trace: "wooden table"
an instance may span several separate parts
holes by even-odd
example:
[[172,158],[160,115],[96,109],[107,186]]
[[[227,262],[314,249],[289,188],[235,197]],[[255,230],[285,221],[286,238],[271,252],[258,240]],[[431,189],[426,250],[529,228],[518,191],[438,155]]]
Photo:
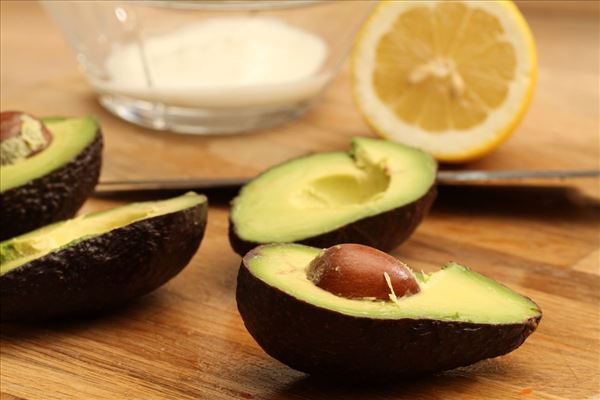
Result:
[[[569,187],[443,189],[432,212],[412,238],[393,253],[415,267],[432,271],[448,260],[458,260],[536,300],[545,312],[540,328],[520,349],[509,355],[425,379],[382,387],[360,388],[318,382],[269,358],[248,335],[238,314],[234,298],[236,274],[240,258],[231,251],[227,239],[227,205],[222,203],[211,206],[206,238],[190,265],[178,276],[156,292],[113,314],[95,319],[27,325],[1,324],[1,399],[287,399],[591,399],[600,397],[600,235],[600,190],[598,180]],[[36,2],[1,2],[1,109],[23,109],[39,115],[98,115],[105,132],[106,148],[102,178],[251,175],[278,161],[310,151],[347,147],[349,136],[371,134],[353,106],[350,95],[348,70],[343,70],[320,104],[303,118],[284,126],[246,136],[201,138],[153,132],[124,123],[101,109],[77,68],[74,59],[58,31]],[[550,2],[550,7],[522,3],[537,40],[540,59],[539,84],[532,108],[512,139],[492,155],[465,167],[489,169],[510,168],[599,168],[599,72],[598,3],[580,3],[574,8]],[[83,208],[85,212],[119,205],[115,200],[91,198]]]

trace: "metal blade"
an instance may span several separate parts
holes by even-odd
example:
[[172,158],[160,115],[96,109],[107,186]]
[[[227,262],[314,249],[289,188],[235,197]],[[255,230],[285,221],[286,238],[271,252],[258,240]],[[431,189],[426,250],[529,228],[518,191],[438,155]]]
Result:
[[[548,181],[554,180],[560,182],[576,178],[600,178],[600,170],[532,170],[528,171],[518,170],[484,171],[466,170],[448,171],[438,171],[437,182],[442,185],[496,184],[503,183],[531,183],[539,180]],[[213,178],[209,179],[177,179],[155,180],[106,180],[99,182],[95,189],[96,193],[119,193],[149,191],[188,190],[235,189],[240,187],[249,182],[252,178]]]

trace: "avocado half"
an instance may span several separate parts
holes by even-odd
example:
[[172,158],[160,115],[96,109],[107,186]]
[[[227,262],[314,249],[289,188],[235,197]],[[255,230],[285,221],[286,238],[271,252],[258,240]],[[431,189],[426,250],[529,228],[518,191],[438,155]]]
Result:
[[151,202],[135,203],[106,211],[86,215],[47,226],[21,236],[0,243],[0,320],[33,320],[93,313],[114,307],[151,291],[165,283],[186,266],[197,250],[203,237],[207,219],[207,201],[205,196],[190,193],[173,199]]
[[349,299],[337,296],[316,286],[307,277],[306,270],[311,261],[320,254],[320,249],[296,244],[275,244],[257,247],[244,257],[238,274],[237,303],[246,328],[262,348],[271,356],[293,368],[310,374],[372,380],[413,377],[468,365],[484,359],[505,354],[519,347],[536,328],[542,315],[538,306],[529,299],[494,281],[456,263],[448,263],[440,271],[429,275],[422,273],[414,274],[421,289],[419,293],[393,301],[376,301],[369,299]]
[[93,190],[98,180],[101,167],[102,137],[99,125],[93,117],[82,118],[41,118],[43,122],[51,133],[53,138],[49,146],[38,154],[10,165],[0,166],[0,206],[3,222],[0,231],[0,241],[32,230],[44,225],[73,216]]
[[435,186],[437,165],[433,158],[420,150],[384,140],[358,137],[353,139],[350,152],[320,153],[291,160],[268,170],[243,187],[240,193],[233,201],[230,215],[229,236],[232,247],[238,254],[243,255],[259,244],[295,242],[318,247],[327,247],[340,243],[360,243],[386,251],[396,247],[409,237],[428,212],[436,196]]

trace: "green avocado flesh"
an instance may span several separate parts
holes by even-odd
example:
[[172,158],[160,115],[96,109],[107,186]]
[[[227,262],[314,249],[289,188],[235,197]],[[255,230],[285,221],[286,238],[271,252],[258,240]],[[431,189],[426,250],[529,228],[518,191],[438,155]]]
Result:
[[93,141],[98,131],[98,125],[95,119],[91,117],[81,118],[47,118],[41,119],[52,135],[52,141],[46,149],[28,158],[19,160],[13,164],[2,166],[2,172],[0,176],[0,193],[23,185],[35,179],[42,177],[66,164],[72,160]]
[[246,263],[250,271],[255,277],[295,298],[316,306],[352,316],[385,319],[394,319],[409,318],[493,324],[521,323],[530,318],[541,314],[535,303],[504,286],[465,267],[455,263],[446,264],[442,270],[429,275],[422,273],[415,274],[421,290],[418,294],[398,299],[398,302],[386,301],[375,301],[367,299],[348,299],[334,295],[318,287],[307,279],[306,269],[310,263],[319,253],[321,249],[295,244],[274,244],[260,247],[251,255]]
[[292,160],[269,170],[245,186],[232,204],[231,219],[235,225],[236,233],[242,239],[260,243],[297,241],[337,229],[355,221],[397,208],[421,198],[434,184],[437,166],[433,158],[419,150],[396,143],[371,138],[353,138],[351,152],[339,152],[321,153]]
[[141,220],[175,212],[193,207],[206,201],[206,196],[189,193],[172,199],[162,201],[135,203],[105,211],[85,215],[46,226],[42,228],[0,243],[0,276],[30,261],[41,257],[49,253],[91,237],[96,236]]

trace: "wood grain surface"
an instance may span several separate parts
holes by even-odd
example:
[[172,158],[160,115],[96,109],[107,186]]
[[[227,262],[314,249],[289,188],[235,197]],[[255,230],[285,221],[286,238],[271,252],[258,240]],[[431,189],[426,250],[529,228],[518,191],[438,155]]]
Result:
[[[246,331],[235,307],[235,280],[240,258],[230,249],[227,239],[227,204],[215,198],[210,210],[207,234],[197,255],[182,273],[159,290],[117,312],[100,318],[29,325],[1,324],[0,393],[2,399],[452,399],[599,399],[600,393],[600,184],[597,180],[556,187],[443,188],[431,214],[410,240],[392,253],[416,268],[433,271],[448,260],[458,260],[534,299],[545,312],[540,328],[523,346],[512,354],[424,379],[374,387],[354,387],[349,384],[316,381],[267,357]],[[250,176],[281,160],[306,152],[345,148],[352,135],[372,135],[351,102],[348,69],[343,69],[318,106],[301,118],[287,125],[246,135],[223,137],[196,137],[155,132],[129,125],[103,110],[75,66],[75,59],[52,22],[37,3],[1,1],[1,109],[23,109],[38,115],[69,115],[92,114],[98,116],[107,137],[103,178]],[[570,11],[523,6],[537,40],[540,62],[538,87],[531,109],[513,137],[495,153],[464,167],[485,169],[516,168],[598,168],[600,159],[599,106],[599,7],[581,2]],[[123,201],[91,198],[81,211],[85,212],[116,206]]]

